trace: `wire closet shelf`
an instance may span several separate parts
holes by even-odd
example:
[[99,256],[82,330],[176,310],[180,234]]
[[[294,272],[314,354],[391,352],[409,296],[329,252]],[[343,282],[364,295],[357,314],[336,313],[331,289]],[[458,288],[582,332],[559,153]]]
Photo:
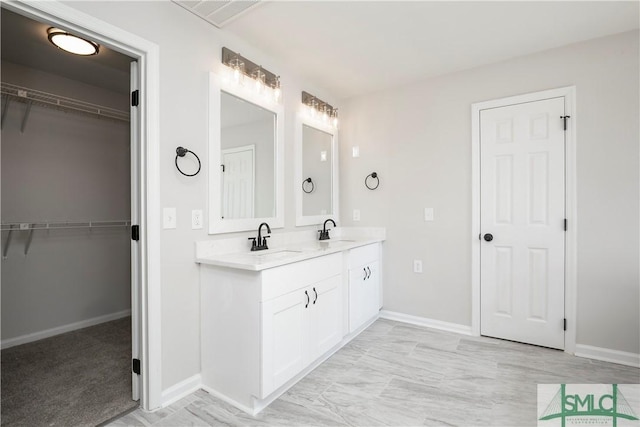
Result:
[[117,228],[128,228],[132,225],[130,220],[111,220],[107,221],[78,221],[48,222],[44,221],[40,222],[9,222],[1,224],[1,232],[8,232],[4,245],[2,255],[6,260],[11,241],[13,232],[20,231],[28,231],[29,233],[25,244],[24,255],[27,255],[33,238],[34,231],[41,230],[80,229]]
[[5,118],[11,101],[15,101],[28,104],[23,121],[23,128],[32,105],[36,105],[60,110],[119,121],[129,122],[129,112],[115,109],[75,99],[28,88],[15,85],[4,82],[0,82],[0,90],[3,98],[5,98],[2,113],[2,125],[4,125]]

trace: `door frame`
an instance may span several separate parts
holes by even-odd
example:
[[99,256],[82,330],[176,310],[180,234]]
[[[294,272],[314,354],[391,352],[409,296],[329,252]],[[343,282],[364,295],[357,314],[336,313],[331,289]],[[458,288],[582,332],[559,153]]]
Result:
[[159,46],[136,35],[57,1],[35,2],[16,0],[2,2],[2,7],[33,19],[51,24],[89,38],[137,60],[139,65],[140,105],[139,142],[137,150],[141,166],[131,165],[132,172],[137,174],[140,184],[140,194],[132,194],[132,203],[138,204],[140,215],[140,232],[138,265],[140,280],[132,285],[141,297],[137,308],[132,306],[132,311],[137,309],[141,325],[139,343],[141,365],[140,386],[140,401],[142,409],[151,410],[161,407],[161,328],[160,249],[160,172],[159,149]]
[[480,337],[480,317],[481,313],[480,288],[480,196],[480,114],[482,110],[560,97],[565,97],[565,112],[570,118],[567,122],[567,129],[565,135],[565,214],[568,222],[568,226],[565,234],[565,317],[567,321],[567,329],[565,333],[565,352],[574,354],[576,345],[577,297],[577,207],[576,200],[577,196],[576,187],[576,86],[564,87],[475,103],[471,104],[471,121],[472,125],[471,146],[471,173],[472,201],[471,224],[471,274],[472,296],[472,334]]

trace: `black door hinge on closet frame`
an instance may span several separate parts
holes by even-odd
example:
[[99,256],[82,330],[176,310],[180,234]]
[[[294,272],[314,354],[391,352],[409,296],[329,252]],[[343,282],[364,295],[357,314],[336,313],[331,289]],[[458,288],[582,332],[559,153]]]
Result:
[[138,359],[132,359],[132,371],[136,374],[140,375],[141,373],[141,369],[140,360]]
[[140,232],[139,225],[132,225],[131,229],[132,235],[131,234],[131,239],[135,241],[139,241],[140,236]]
[[566,115],[564,116],[560,116],[561,119],[563,119],[564,132],[565,131],[567,130],[567,121],[571,116]]
[[563,330],[566,331],[567,329],[567,320],[565,317],[563,320]]
[[139,90],[136,90],[131,93],[131,106],[138,106],[139,104]]

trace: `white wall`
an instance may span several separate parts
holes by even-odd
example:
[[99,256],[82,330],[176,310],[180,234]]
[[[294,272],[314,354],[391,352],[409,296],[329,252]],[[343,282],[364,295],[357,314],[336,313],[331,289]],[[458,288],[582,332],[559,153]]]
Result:
[[[2,133],[2,222],[129,220],[130,211],[129,123],[99,119],[37,106],[33,106],[23,134],[20,129],[26,104],[13,102],[9,107]],[[23,255],[28,232],[15,232],[6,259],[2,259],[2,339],[6,340],[130,309],[130,281],[129,228],[112,229],[35,231],[28,255]],[[128,94],[117,94],[40,71],[7,62],[2,62],[2,81],[65,96],[71,96],[102,105],[111,105],[127,111]],[[9,233],[2,233],[3,246]]]
[[[208,236],[206,223],[203,230],[191,230],[191,209],[204,209],[206,219],[207,184],[206,161],[208,116],[207,109],[209,72],[220,70],[221,47],[226,46],[281,76],[285,109],[285,164],[285,229],[273,232],[290,231],[295,228],[295,205],[293,192],[300,187],[294,181],[294,126],[302,89],[316,94],[333,105],[336,100],[323,89],[301,79],[289,68],[224,31],[219,30],[170,1],[138,2],[86,1],[70,1],[65,4],[155,43],[160,47],[160,110],[161,206],[177,208],[177,230],[162,230],[161,243],[161,283],[150,286],[161,286],[162,302],[162,388],[165,389],[200,372],[199,281],[199,269],[194,260],[194,242],[208,239],[227,238],[235,235]],[[197,153],[203,161],[203,173],[191,178],[179,175],[174,164],[176,146],[183,146]],[[240,235],[256,236],[255,230]],[[211,112],[213,118],[220,117],[219,112]]]
[[[578,301],[577,343],[636,353],[640,353],[639,210],[639,164],[638,35],[636,31],[590,41],[427,80],[411,85],[349,100],[341,109],[341,216],[345,225],[383,225],[387,227],[384,264],[384,309],[465,325],[471,325],[470,247],[471,243],[471,138],[470,107],[472,103],[519,94],[572,85],[577,87],[577,111]],[[362,181],[372,170],[379,173],[381,184],[377,191],[368,191]],[[435,207],[435,222],[423,222],[424,207]],[[412,259],[423,259],[424,274],[413,274]],[[353,208],[360,208],[362,219],[358,224],[351,221]],[[351,146],[360,145],[360,158],[351,158]]]

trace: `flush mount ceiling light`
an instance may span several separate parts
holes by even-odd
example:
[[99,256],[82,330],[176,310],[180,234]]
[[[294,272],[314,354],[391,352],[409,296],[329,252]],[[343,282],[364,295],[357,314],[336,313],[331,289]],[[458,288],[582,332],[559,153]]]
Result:
[[57,28],[52,27],[47,30],[49,41],[57,47],[68,52],[78,55],[87,56],[96,55],[99,50],[99,45],[96,43],[79,37]]

